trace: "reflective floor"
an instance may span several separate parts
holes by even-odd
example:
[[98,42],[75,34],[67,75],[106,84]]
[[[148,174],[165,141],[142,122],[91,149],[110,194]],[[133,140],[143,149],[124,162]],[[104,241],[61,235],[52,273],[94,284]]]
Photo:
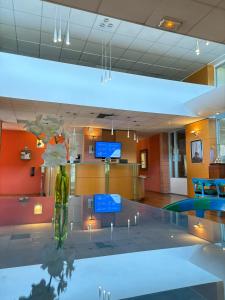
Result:
[[[123,199],[114,199],[115,201],[84,196],[85,197],[74,197],[70,199],[64,226],[61,232],[61,247],[59,247],[59,234],[53,223],[28,224],[0,226],[0,300],[17,299],[68,299],[91,300],[104,299],[103,294],[104,288],[106,293],[105,300],[132,299],[139,299],[134,297],[146,297],[141,299],[177,299],[181,288],[189,288],[184,293],[192,299],[207,299],[205,295],[188,287],[199,285],[215,283],[215,299],[221,299],[221,286],[216,286],[225,279],[225,275],[221,269],[217,275],[218,264],[225,268],[224,229],[222,225],[207,220],[203,222],[195,217],[169,212],[143,204]],[[213,267],[204,263],[214,256],[218,258]],[[126,288],[119,288],[122,275],[127,277]],[[17,223],[24,219],[22,211],[17,218]],[[206,253],[211,255],[201,261],[196,255],[204,257]],[[110,265],[106,270],[100,270],[103,265]],[[132,265],[137,265],[133,270],[127,271]],[[136,284],[140,279],[139,288],[135,287],[134,280]],[[99,286],[102,286],[102,292],[99,297]],[[22,203],[24,210],[26,212],[26,204]],[[160,273],[152,280],[154,276],[160,269]],[[169,277],[171,281],[170,287],[167,283]],[[42,213],[44,213],[45,206],[43,204]],[[151,287],[151,280],[155,282]],[[143,267],[148,264],[147,270]],[[164,269],[166,274],[162,275]],[[19,280],[20,276],[24,281]],[[168,290],[178,290],[173,292]],[[10,215],[10,211],[6,212]]]

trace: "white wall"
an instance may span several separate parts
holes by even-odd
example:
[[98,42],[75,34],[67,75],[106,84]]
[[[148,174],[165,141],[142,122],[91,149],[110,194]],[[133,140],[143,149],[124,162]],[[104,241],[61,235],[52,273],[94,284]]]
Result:
[[183,195],[187,195],[187,178],[170,178],[170,192],[176,194]]

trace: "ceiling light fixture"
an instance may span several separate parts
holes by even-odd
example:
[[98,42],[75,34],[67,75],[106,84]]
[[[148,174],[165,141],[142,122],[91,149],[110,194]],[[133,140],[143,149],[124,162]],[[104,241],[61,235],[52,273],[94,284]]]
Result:
[[56,43],[57,43],[58,39],[57,34],[57,18],[58,12],[58,8],[56,5],[55,14],[55,20],[54,31],[53,42]]
[[196,40],[196,46],[195,51],[196,55],[200,55],[200,51],[199,42],[200,41]]
[[62,31],[61,16],[61,11],[59,11],[59,25],[58,38],[58,42],[62,42]]
[[163,17],[160,21],[159,25],[157,25],[161,28],[163,28],[167,30],[176,31],[179,29],[182,24],[182,21],[179,20],[171,17]]
[[136,133],[134,131],[134,135],[133,138],[135,142],[136,140]]
[[70,43],[70,32],[69,23],[69,19],[68,21],[67,27],[66,40],[66,45],[68,45],[69,47]]
[[112,137],[114,134],[113,121],[112,119],[111,133]]
[[209,41],[206,41],[206,46],[207,46],[211,43]]
[[130,138],[130,132],[129,127],[127,133],[127,138]]
[[136,143],[139,143],[139,137],[137,135]]

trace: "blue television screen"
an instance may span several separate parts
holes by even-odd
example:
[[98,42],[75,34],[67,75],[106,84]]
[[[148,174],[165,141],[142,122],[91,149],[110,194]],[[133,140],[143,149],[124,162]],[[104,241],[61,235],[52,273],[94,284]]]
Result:
[[95,157],[98,158],[120,158],[121,156],[121,143],[117,142],[107,142],[97,141],[95,144]]
[[121,196],[117,194],[95,194],[94,197],[94,212],[97,213],[113,213],[120,212],[121,210]]

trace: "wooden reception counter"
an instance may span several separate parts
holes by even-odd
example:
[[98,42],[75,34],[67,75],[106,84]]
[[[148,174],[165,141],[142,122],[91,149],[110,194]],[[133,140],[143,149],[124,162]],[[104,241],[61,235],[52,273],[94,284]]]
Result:
[[[139,170],[139,165],[134,163],[130,163],[122,164],[118,163],[90,162],[82,162],[84,163],[70,164],[67,165],[67,171],[70,176],[70,194],[79,195],[86,195],[100,193],[120,194],[123,197],[129,199],[138,199],[143,198],[144,194],[143,187],[143,181],[144,179],[138,176]],[[45,188],[46,195],[54,195],[54,180],[57,170],[55,169],[53,170],[48,168],[46,171],[46,175]]]

